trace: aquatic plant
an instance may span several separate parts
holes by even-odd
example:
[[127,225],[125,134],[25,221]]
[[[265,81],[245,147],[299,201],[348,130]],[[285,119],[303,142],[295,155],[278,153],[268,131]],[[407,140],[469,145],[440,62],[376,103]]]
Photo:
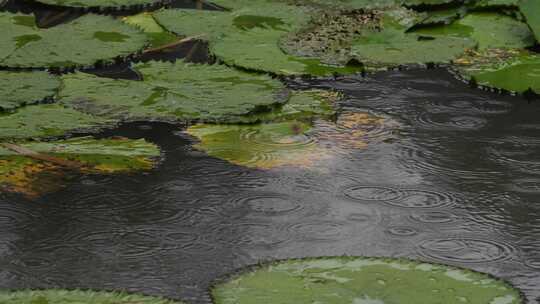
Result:
[[144,32],[148,36],[150,45],[152,47],[159,47],[179,40],[177,36],[167,31],[160,25],[156,22],[154,18],[149,12],[144,12],[136,15],[123,17],[122,21],[130,25],[136,26]]
[[227,12],[216,12],[185,10],[181,9],[165,10],[155,13],[156,20],[167,29],[177,34],[191,36],[196,35],[208,40],[211,53],[226,64],[252,70],[283,75],[299,75],[308,74],[320,76],[336,73],[350,73],[360,71],[357,67],[342,67],[325,65],[315,58],[305,58],[287,54],[280,48],[280,42],[288,33],[298,30],[310,20],[310,13],[306,8],[278,3],[259,0],[246,6],[241,6],[232,2],[220,3],[234,10]]
[[519,292],[506,283],[484,274],[448,266],[394,259],[353,257],[330,257],[320,258],[297,259],[274,262],[250,269],[214,286],[211,292],[216,304],[296,303],[300,304],[315,303],[367,303],[371,304],[394,303],[413,303],[422,304],[445,303],[459,303],[484,304],[493,303],[516,304],[523,303]]
[[107,292],[84,290],[71,290],[49,289],[47,290],[34,290],[12,291],[0,291],[0,302],[7,304],[58,304],[69,303],[92,304],[131,304],[135,303],[142,304],[178,304],[182,303],[158,297],[154,297],[134,294],[130,294],[122,292]]
[[63,136],[71,132],[80,130],[89,131],[94,131],[107,126],[114,125],[117,121],[82,113],[73,109],[57,104],[41,104],[22,107],[10,113],[0,114],[0,139],[22,139],[42,137],[56,137]]
[[0,187],[8,191],[23,193],[29,196],[36,196],[57,189],[59,185],[58,180],[65,178],[65,169],[83,173],[117,173],[151,169],[160,155],[160,151],[158,147],[143,140],[132,140],[123,138],[101,139],[95,139],[91,137],[81,137],[48,142],[20,142],[16,144],[6,143],[0,143]]
[[540,42],[540,16],[538,13],[540,10],[540,4],[538,1],[530,0],[520,0],[519,5],[520,12],[524,16],[527,23],[533,32],[538,42]]
[[174,63],[150,61],[152,62],[134,64],[133,68],[143,76],[143,81],[119,80],[104,78],[80,72],[62,76],[63,86],[59,94],[59,99],[62,104],[93,115],[129,120],[140,119],[180,121],[229,122],[245,122],[250,120],[250,115],[270,110],[279,105],[287,102],[287,98],[280,93],[285,88],[281,82],[266,75],[258,75],[232,69],[222,65],[195,64],[178,61]]
[[70,22],[47,29],[41,29],[36,26],[34,15],[16,14],[5,12],[0,12],[0,25],[2,32],[0,39],[0,66],[24,68],[69,68],[93,66],[98,63],[112,62],[115,58],[127,57],[139,51],[148,43],[147,36],[135,28],[109,16],[105,16],[90,14],[85,15]]
[[89,8],[98,8],[102,9],[109,8],[122,9],[137,6],[148,6],[160,4],[170,1],[166,0],[87,0],[83,1],[77,0],[35,0],[38,2],[50,5],[60,6],[67,7],[88,9]]
[[46,72],[22,72],[0,71],[0,83],[3,83],[0,87],[0,96],[3,96],[0,100],[0,112],[5,111],[12,111],[19,107],[44,101],[53,97],[59,88],[60,84],[60,79]]

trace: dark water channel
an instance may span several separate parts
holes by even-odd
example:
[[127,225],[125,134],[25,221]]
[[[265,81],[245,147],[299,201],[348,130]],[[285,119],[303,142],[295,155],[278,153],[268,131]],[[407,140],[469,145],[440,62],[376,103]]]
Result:
[[104,133],[146,139],[161,145],[165,158],[157,169],[145,174],[109,176],[82,176],[59,191],[33,201],[13,194],[0,194],[0,288],[82,288],[126,290],[202,303],[210,302],[206,289],[213,280],[239,268],[263,260],[310,256],[349,255],[404,257],[465,267],[502,277],[521,289],[531,303],[538,303],[540,295],[540,102],[528,102],[518,97],[502,96],[469,88],[442,70],[386,72],[367,78],[350,78],[314,82],[295,86],[333,87],[346,93],[343,110],[362,110],[385,115],[399,122],[399,133],[391,140],[379,141],[361,150],[340,151],[335,160],[313,168],[264,171],[239,167],[194,150],[191,139],[180,133],[180,127],[165,124],[132,123]]

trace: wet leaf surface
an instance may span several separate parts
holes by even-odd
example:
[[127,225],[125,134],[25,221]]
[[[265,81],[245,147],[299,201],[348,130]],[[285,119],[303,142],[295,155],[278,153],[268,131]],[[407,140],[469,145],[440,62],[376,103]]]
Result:
[[123,8],[137,6],[147,6],[161,3],[167,1],[163,0],[83,0],[85,1],[77,0],[35,0],[41,3],[50,5],[70,7],[81,8]]
[[302,304],[313,303],[347,303],[364,304],[409,303],[428,304],[439,303],[443,298],[445,303],[456,303],[465,302],[473,304],[499,303],[512,304],[522,303],[518,292],[507,284],[483,274],[457,268],[403,260],[340,257],[338,258],[326,258],[282,261],[259,267],[239,275],[234,276],[227,282],[216,285],[212,294],[217,304],[294,303]]
[[51,98],[55,95],[60,85],[60,79],[46,72],[20,72],[0,71],[0,97],[0,111],[11,111],[22,106],[41,102]]
[[135,64],[134,68],[143,76],[143,81],[119,80],[98,77],[90,74],[76,73],[63,76],[64,85],[60,93],[60,103],[94,115],[130,120],[141,119],[183,121],[230,122],[249,121],[249,115],[271,110],[276,106],[287,102],[287,98],[279,95],[285,89],[281,82],[268,76],[252,74],[232,69],[222,65],[193,64],[177,61],[176,63],[164,62],[151,62]]
[[35,23],[35,18],[31,15],[15,14],[0,11],[0,25],[4,31],[0,39],[0,66],[32,68],[67,68],[92,66],[100,62],[110,62],[117,58],[126,57],[135,53],[143,48],[147,43],[147,37],[137,29],[111,17],[89,14],[64,24],[47,29],[38,29]]
[[56,190],[66,184],[66,169],[81,173],[117,173],[151,169],[160,155],[159,147],[142,140],[131,140],[122,138],[106,139],[94,139],[90,137],[80,137],[65,140],[46,142],[23,142],[16,145],[19,150],[29,151],[28,155],[19,153],[0,145],[0,187],[8,191],[21,193],[33,197]]
[[521,12],[525,17],[527,23],[533,32],[535,36],[537,41],[540,41],[540,14],[537,13],[540,11],[540,2],[533,0],[521,0],[519,3],[519,7]]
[[23,291],[9,292],[4,291],[0,292],[0,302],[7,304],[59,304],[68,303],[91,304],[142,304],[179,304],[182,302],[176,302],[157,297],[153,297],[119,292],[106,292],[94,291],[72,290],[48,289],[50,290],[38,290],[34,291],[30,290]]

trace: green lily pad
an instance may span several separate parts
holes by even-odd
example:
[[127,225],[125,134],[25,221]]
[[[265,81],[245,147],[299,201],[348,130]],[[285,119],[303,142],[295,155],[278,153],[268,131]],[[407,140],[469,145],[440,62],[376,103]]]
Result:
[[475,12],[469,14],[465,17],[449,25],[417,29],[415,33],[421,35],[429,35],[435,37],[457,37],[470,38],[478,42],[479,49],[498,48],[525,48],[534,45],[534,39],[533,35],[525,23],[519,21],[509,16],[491,12]]
[[22,106],[37,103],[53,97],[56,93],[60,85],[60,80],[56,77],[46,72],[20,72],[0,71],[0,82],[2,85],[0,88],[0,96],[3,96],[0,100],[0,111],[11,111]]
[[304,58],[287,54],[280,46],[280,42],[288,34],[299,29],[309,21],[310,15],[305,8],[277,3],[271,3],[261,2],[260,6],[249,6],[230,12],[220,12],[192,11],[178,9],[172,10],[164,10],[156,13],[155,17],[159,23],[169,30],[180,35],[192,36],[201,35],[209,41],[211,52],[219,59],[227,64],[247,69],[283,75],[299,75],[308,74],[320,76],[336,73],[353,73],[359,71],[359,68],[334,66],[322,64],[318,58]]
[[133,66],[143,77],[144,81],[118,80],[99,77],[81,72],[64,75],[62,79],[64,84],[59,94],[60,102],[81,111],[95,115],[130,120],[141,119],[181,121],[232,122],[248,120],[249,115],[270,110],[286,102],[287,98],[279,96],[284,88],[282,82],[265,75],[257,75],[235,70],[222,65],[206,65],[194,64],[177,61],[176,63],[162,62],[154,62],[140,63]]
[[31,68],[67,68],[91,66],[99,62],[110,62],[117,58],[128,56],[137,52],[147,44],[147,37],[137,29],[111,17],[91,14],[86,15],[67,23],[47,29],[38,29],[35,24],[35,18],[31,15],[15,14],[0,11],[0,25],[4,31],[0,39],[0,66]]
[[[67,176],[60,168],[67,168],[84,173],[118,173],[152,169],[160,155],[160,151],[158,147],[143,140],[132,140],[123,138],[105,139],[96,139],[89,137],[82,137],[52,142],[23,142],[17,144],[17,148],[33,152],[36,156],[31,156],[19,154],[0,145],[0,188],[8,191],[21,193],[33,197],[56,190],[62,184],[61,180]],[[3,296],[0,292],[0,300]]]
[[358,60],[371,67],[380,68],[391,66],[410,64],[441,63],[447,63],[463,54],[467,49],[474,48],[477,44],[472,40],[465,37],[440,36],[420,34],[415,32],[409,33],[405,33],[412,22],[405,18],[405,22],[387,15],[383,21],[383,28],[379,31],[366,31],[358,38],[353,42],[352,53]]
[[158,24],[150,13],[145,12],[139,14],[122,18],[122,21],[130,25],[139,27],[149,38],[151,48],[152,47],[159,47],[178,40],[178,36],[175,35],[165,30],[162,26]]
[[167,300],[162,298],[131,294],[120,292],[101,292],[93,291],[71,290],[24,290],[11,292],[5,291],[0,291],[0,302],[7,304],[60,304],[67,303],[90,304],[131,304],[135,303],[142,304],[181,304],[178,302]]
[[477,8],[496,7],[517,7],[520,1],[521,0],[478,0],[473,3],[473,6]]
[[519,3],[519,8],[521,12],[525,18],[527,23],[533,32],[535,36],[537,41],[540,42],[540,2],[533,0],[521,0]]
[[397,0],[380,0],[376,1],[370,0],[290,0],[289,2],[297,5],[308,6],[326,10],[330,9],[339,10],[349,10],[385,8],[394,6],[399,5],[401,1]]
[[504,282],[492,278],[487,275],[454,267],[402,260],[353,257],[333,257],[313,259],[287,260],[259,267],[232,278],[228,281],[217,285],[211,291],[216,304],[295,303],[299,304],[318,303],[363,303],[367,304],[402,303],[431,304],[436,303],[459,303],[484,304],[495,303],[516,304],[523,303],[519,292]]
[[457,62],[456,68],[463,78],[474,81],[481,86],[502,89],[513,92],[522,93],[530,89],[540,94],[540,55],[526,51],[514,50],[494,49],[471,55],[463,58]]
[[459,0],[403,0],[402,3],[407,6],[431,6],[444,5],[454,3],[458,3],[461,1]]
[[0,114],[0,138],[7,139],[19,139],[39,137],[49,137],[64,136],[66,133],[78,130],[94,130],[98,128],[113,125],[115,121],[86,114],[77,111],[57,104],[44,104],[40,105],[33,105],[20,108],[12,113]]
[[446,25],[450,24],[459,19],[463,18],[467,12],[467,8],[464,6],[458,6],[460,7],[438,9],[436,10],[432,10],[424,12],[425,17],[420,20],[417,25],[432,25],[441,24]]
[[38,2],[50,5],[69,7],[80,8],[116,8],[121,9],[136,6],[148,6],[162,3],[167,1],[165,0],[83,0],[85,1],[77,0],[35,0]]

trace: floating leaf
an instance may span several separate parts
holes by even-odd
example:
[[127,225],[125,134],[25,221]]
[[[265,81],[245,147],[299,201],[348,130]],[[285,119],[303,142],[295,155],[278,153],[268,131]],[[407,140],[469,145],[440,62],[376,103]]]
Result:
[[158,47],[178,40],[177,36],[169,32],[164,30],[162,26],[158,24],[150,13],[145,12],[139,14],[122,18],[122,21],[130,25],[136,26],[140,28],[149,38],[151,47]]
[[11,67],[38,68],[42,67],[63,68],[69,68],[94,65],[99,62],[110,62],[116,58],[129,56],[143,48],[147,43],[147,37],[137,29],[111,17],[91,14],[86,15],[67,23],[47,29],[40,29],[35,26],[35,20],[32,15],[14,14],[0,11],[0,26],[3,30],[0,40],[0,65]]
[[[194,147],[212,156],[222,159],[234,164],[252,168],[267,169],[286,167],[311,167],[321,162],[333,159],[341,153],[348,153],[352,150],[362,149],[382,135],[388,126],[382,118],[365,113],[347,113],[340,116],[336,123],[323,120],[317,120],[313,123],[307,123],[302,120],[292,120],[252,125],[220,125],[200,124],[189,127],[186,132],[200,141]],[[305,117],[284,115],[283,118]],[[300,105],[304,102],[298,102],[296,106]]]
[[60,290],[55,289],[51,290],[33,290],[11,291],[0,291],[0,302],[7,304],[54,304],[67,303],[90,304],[141,304],[180,304],[180,302],[176,302],[157,297],[153,297],[119,292],[105,292],[93,291],[71,290]]
[[249,120],[248,115],[270,110],[288,100],[284,97],[280,98],[279,93],[285,88],[281,82],[265,75],[256,75],[236,70],[220,65],[200,65],[177,61],[176,63],[162,62],[137,63],[134,67],[143,77],[144,81],[137,81],[103,78],[81,72],[63,76],[64,85],[59,94],[62,103],[78,110],[96,115],[124,119],[154,119],[180,121],[233,122]]
[[22,154],[15,152],[0,145],[0,186],[9,191],[23,193],[30,196],[36,196],[57,189],[62,183],[58,181],[62,179],[65,175],[60,169],[64,167],[84,173],[111,173],[126,172],[151,169],[155,163],[155,159],[161,154],[158,147],[143,140],[131,140],[122,138],[108,139],[94,139],[90,137],[83,137],[51,142],[25,142],[16,144],[17,151],[29,151]]
[[478,53],[474,53],[464,57],[456,62],[457,69],[463,78],[470,80],[474,79],[477,84],[488,87],[503,89],[509,91],[522,93],[530,89],[540,94],[540,55],[526,51],[498,49],[492,49]]
[[46,72],[20,72],[0,71],[0,82],[2,85],[0,88],[0,111],[11,111],[17,108],[25,105],[32,104],[51,98],[56,92],[60,85],[60,80],[56,77]]
[[405,5],[410,6],[432,6],[443,5],[460,2],[460,0],[404,0],[401,2]]
[[473,3],[473,6],[477,8],[496,7],[514,7],[518,6],[520,0],[478,0]]
[[181,35],[203,35],[210,41],[210,49],[213,54],[228,65],[232,65],[247,69],[286,75],[310,74],[315,75],[330,75],[334,73],[349,73],[358,71],[358,68],[351,68],[337,67],[321,64],[319,59],[304,58],[286,54],[280,47],[280,42],[288,33],[298,30],[309,21],[310,15],[305,8],[276,3],[270,3],[259,1],[260,5],[256,6],[252,5],[230,12],[221,12],[191,11],[178,9],[161,11],[155,14],[157,21],[169,30]]
[[536,0],[521,0],[519,3],[519,8],[521,12],[525,17],[526,21],[530,28],[533,32],[535,36],[537,41],[540,42],[540,2]]
[[423,35],[419,33],[406,33],[406,31],[411,25],[417,23],[409,19],[398,19],[388,14],[383,21],[383,28],[379,31],[366,31],[358,38],[354,42],[352,48],[352,52],[359,60],[365,64],[376,68],[406,64],[441,63],[447,63],[463,54],[467,49],[474,48],[476,43],[470,39],[459,37]]
[[421,35],[429,35],[435,37],[467,37],[477,41],[479,49],[498,48],[524,48],[534,45],[534,37],[526,24],[508,16],[496,13],[488,12],[475,12],[467,15],[466,17],[455,22],[450,25],[418,29],[415,33]]
[[15,112],[7,114],[0,114],[0,138],[20,139],[36,137],[48,137],[63,136],[69,132],[79,130],[94,130],[100,127],[109,126],[116,121],[97,117],[79,112],[75,110],[56,104],[44,104],[42,105],[33,105],[17,109]]
[[465,16],[467,12],[467,8],[464,6],[458,6],[460,7],[438,9],[436,10],[431,10],[424,12],[425,17],[419,21],[417,25],[427,25],[442,24],[447,25]]
[[83,0],[85,1],[77,0],[35,0],[38,2],[50,5],[80,8],[116,8],[121,9],[136,6],[149,6],[158,4],[166,2],[166,0]]
[[328,258],[290,260],[269,264],[231,278],[228,282],[220,283],[213,288],[212,293],[216,304],[295,303],[299,304],[318,303],[413,303],[422,304],[445,303],[461,303],[482,304],[495,303],[516,304],[523,303],[519,292],[504,282],[494,279],[487,275],[467,270],[446,266],[402,260],[353,257],[332,257]]

